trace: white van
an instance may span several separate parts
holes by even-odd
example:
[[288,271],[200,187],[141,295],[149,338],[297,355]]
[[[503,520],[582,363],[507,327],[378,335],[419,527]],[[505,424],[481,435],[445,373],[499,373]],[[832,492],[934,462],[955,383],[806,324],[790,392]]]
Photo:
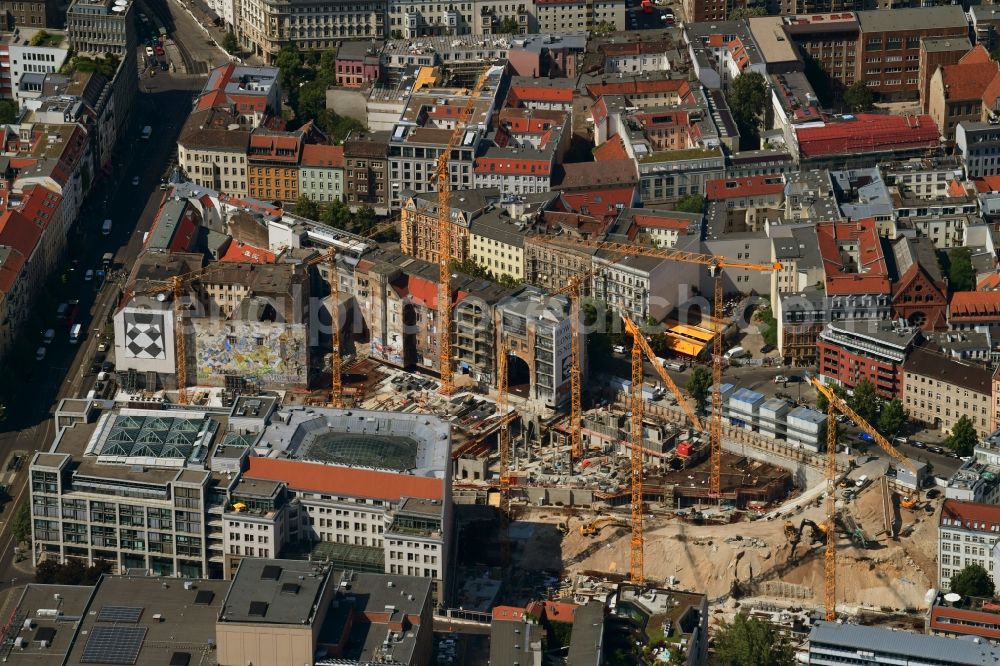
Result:
[[82,325],[78,323],[74,324],[70,330],[70,341],[73,345],[79,342],[82,329]]
[[733,359],[737,359],[745,357],[747,353],[745,349],[739,346],[732,348],[725,352],[724,357],[729,360]]
[[106,236],[110,235],[112,227],[112,219],[105,219],[102,226],[102,234]]

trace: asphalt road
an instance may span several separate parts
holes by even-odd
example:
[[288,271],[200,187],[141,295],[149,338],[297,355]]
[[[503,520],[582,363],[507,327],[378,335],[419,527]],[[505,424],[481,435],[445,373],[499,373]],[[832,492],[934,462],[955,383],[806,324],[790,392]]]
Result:
[[[79,300],[79,314],[76,321],[83,326],[82,341],[71,345],[67,329],[56,321],[56,310],[41,313],[46,322],[42,330],[25,333],[34,339],[29,349],[41,346],[44,328],[56,328],[57,334],[43,361],[36,362],[33,357],[21,363],[25,389],[7,403],[7,420],[0,424],[0,461],[14,450],[27,450],[30,456],[51,446],[54,433],[53,414],[61,399],[85,396],[97,378],[89,369],[120,292],[120,281],[84,280],[85,271],[100,268],[104,252],[114,252],[113,270],[132,268],[141,248],[144,233],[149,230],[164,193],[158,187],[170,170],[180,129],[190,110],[194,92],[202,88],[204,76],[177,76],[162,72],[151,86],[141,85],[133,112],[130,132],[122,139],[114,157],[112,175],[95,181],[70,238],[63,270],[66,277],[58,301]],[[25,564],[15,567],[13,561],[14,540],[9,527],[10,518],[27,494],[28,466],[26,462],[9,492],[12,499],[0,509],[0,592],[23,581]],[[113,220],[111,235],[104,236],[100,230],[104,219]],[[148,124],[154,129],[148,141],[140,137],[141,128]],[[137,185],[131,184],[135,176],[140,177]]]

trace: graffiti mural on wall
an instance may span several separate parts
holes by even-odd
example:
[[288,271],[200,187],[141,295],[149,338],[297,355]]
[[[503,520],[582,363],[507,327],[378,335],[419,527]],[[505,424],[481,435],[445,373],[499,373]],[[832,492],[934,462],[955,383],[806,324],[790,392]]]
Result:
[[274,324],[266,322],[230,322],[198,322],[195,327],[197,377],[199,384],[212,385],[223,385],[226,375],[239,375],[257,379],[264,385],[287,385],[308,386],[308,351],[306,326],[301,324]]

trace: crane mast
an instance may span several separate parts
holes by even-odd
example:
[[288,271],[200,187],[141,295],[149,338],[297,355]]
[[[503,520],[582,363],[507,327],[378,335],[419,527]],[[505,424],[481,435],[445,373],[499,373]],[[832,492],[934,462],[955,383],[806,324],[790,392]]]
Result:
[[466,102],[456,123],[448,143],[438,158],[436,169],[436,177],[438,193],[437,220],[439,278],[437,312],[439,341],[440,392],[446,396],[454,393],[452,366],[451,335],[452,314],[451,309],[451,213],[450,198],[451,188],[449,166],[452,151],[459,143],[468,124],[477,98],[484,87],[489,69],[487,68],[480,75]]
[[827,437],[826,446],[826,468],[825,472],[827,492],[826,505],[827,521],[826,544],[824,563],[824,588],[825,620],[830,621],[836,621],[836,566],[835,501],[836,454],[837,440],[836,414],[833,402],[828,401]]
[[633,341],[631,357],[632,381],[630,389],[631,405],[631,530],[630,553],[630,580],[641,586],[644,582],[644,552],[642,454],[643,446],[643,398],[642,394],[643,374],[642,347],[637,340],[638,336],[633,335]]
[[497,404],[497,413],[502,418],[498,436],[499,440],[500,484],[500,506],[502,514],[506,515],[509,510],[510,492],[510,444],[509,421],[505,418],[508,407],[507,403],[508,391],[508,352],[505,346],[501,342],[498,346],[497,355],[498,391]]

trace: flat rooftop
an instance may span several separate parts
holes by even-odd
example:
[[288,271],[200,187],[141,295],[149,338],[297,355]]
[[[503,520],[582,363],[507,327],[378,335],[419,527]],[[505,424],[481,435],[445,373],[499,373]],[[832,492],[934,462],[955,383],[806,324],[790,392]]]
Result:
[[[215,622],[229,583],[221,580],[190,580],[190,589],[186,589],[184,579],[129,576],[105,576],[100,580],[66,661],[67,666],[104,663],[171,664],[182,658],[174,656],[180,653],[187,653],[191,664],[204,663],[205,654],[211,651],[209,643],[215,639]],[[107,660],[110,654],[120,658],[135,655],[132,662]]]
[[[18,630],[12,637],[24,639],[24,646],[13,650],[4,660],[8,663],[44,666],[61,666],[73,643],[73,639],[95,588],[91,586],[78,586],[29,584],[23,589],[12,612],[16,625],[23,627],[25,620],[31,620],[31,628]],[[47,647],[41,648],[41,640],[47,641]],[[7,654],[6,646],[0,655]]]
[[219,619],[220,623],[311,625],[329,578],[329,571],[307,561],[246,558],[241,561],[240,566],[224,600]]

